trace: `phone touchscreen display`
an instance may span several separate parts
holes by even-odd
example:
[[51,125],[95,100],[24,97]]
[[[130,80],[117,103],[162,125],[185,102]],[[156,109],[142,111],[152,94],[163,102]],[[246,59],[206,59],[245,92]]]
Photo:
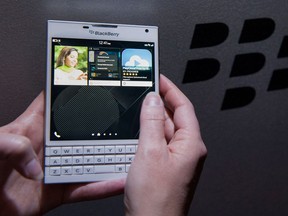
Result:
[[154,42],[119,41],[61,38],[52,38],[51,45],[51,104],[50,127],[50,141],[65,140],[105,140],[138,139],[139,131],[139,116],[142,102],[147,92],[155,90],[154,63]]

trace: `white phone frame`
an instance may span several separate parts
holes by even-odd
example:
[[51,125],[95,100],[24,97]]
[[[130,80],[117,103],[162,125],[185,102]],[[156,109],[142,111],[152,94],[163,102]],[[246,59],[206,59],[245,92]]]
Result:
[[[46,92],[46,102],[45,131],[45,147],[58,147],[56,145],[65,146],[72,146],[79,145],[79,140],[57,141],[50,140],[50,129],[51,107],[51,83],[53,82],[50,74],[52,67],[51,59],[52,51],[52,38],[90,39],[101,40],[131,41],[134,42],[150,42],[154,43],[154,71],[155,91],[159,92],[159,65],[158,61],[159,57],[158,44],[158,27],[154,26],[137,25],[117,24],[98,23],[88,22],[62,21],[56,20],[48,20],[47,49],[47,69]],[[106,173],[104,174],[96,174],[89,177],[82,178],[82,176],[73,176],[70,178],[59,176],[50,176],[45,174],[44,179],[44,183],[63,183],[80,182],[101,181],[126,177],[127,173]],[[110,144],[108,145],[125,144],[137,144],[138,140],[135,139],[131,140],[81,140],[81,145],[88,146],[103,145]],[[47,152],[47,148],[45,148],[44,164],[47,164],[45,155],[50,155]],[[110,32],[104,35],[104,32]],[[45,167],[45,173],[48,172]],[[95,33],[96,31],[101,33]]]

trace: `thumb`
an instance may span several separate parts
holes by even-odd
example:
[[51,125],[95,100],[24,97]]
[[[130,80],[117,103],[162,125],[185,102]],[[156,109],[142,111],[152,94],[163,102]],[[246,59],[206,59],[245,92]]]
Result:
[[139,144],[139,148],[146,148],[146,149],[158,147],[160,145],[154,145],[160,143],[164,143],[167,145],[165,138],[164,124],[165,124],[165,114],[164,104],[160,96],[154,92],[149,92],[143,102],[141,111],[140,120],[140,131]]
[[14,134],[4,133],[0,133],[0,160],[6,161],[10,164],[25,177],[36,180],[39,180],[43,178],[43,174],[41,166],[35,153],[33,149],[29,139],[23,136]]
[[33,101],[29,106],[24,113],[35,114],[37,114],[41,116],[44,116],[44,91],[42,91]]

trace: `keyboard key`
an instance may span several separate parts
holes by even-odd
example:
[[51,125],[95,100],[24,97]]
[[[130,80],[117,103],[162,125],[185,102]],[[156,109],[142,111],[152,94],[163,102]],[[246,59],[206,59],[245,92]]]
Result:
[[51,167],[49,170],[50,175],[53,176],[59,176],[60,174],[60,167]]
[[82,155],[83,153],[83,147],[73,147],[73,154],[76,155]]
[[104,162],[104,156],[95,156],[94,159],[95,164],[104,164],[105,160]]
[[133,159],[134,161],[135,155],[126,155],[126,162],[128,163],[132,163]]
[[129,153],[134,154],[136,151],[136,147],[134,146],[126,146],[126,153]]
[[50,165],[53,166],[57,166],[61,165],[61,158],[59,157],[51,157],[50,160]]
[[100,165],[98,166],[94,166],[94,172],[97,173],[106,173],[115,172],[115,165]]
[[94,147],[92,146],[85,146],[84,149],[84,155],[89,155],[90,153],[90,155],[94,154]]
[[73,157],[73,165],[82,165],[83,163],[83,157],[79,156],[80,157],[77,156],[75,157]]
[[108,164],[115,163],[115,156],[105,156],[105,163]]
[[125,146],[116,146],[115,152],[118,153],[122,154],[126,153],[126,149]]
[[116,155],[115,159],[115,163],[125,163],[125,155]]
[[61,154],[61,147],[51,147],[49,153],[49,155],[54,156],[60,156]]
[[62,151],[61,149],[62,155],[72,155],[73,151],[72,153],[72,147],[62,147]]
[[83,163],[86,164],[94,164],[94,157],[92,156],[84,156],[84,160]]
[[125,172],[126,172],[126,168],[125,165],[116,165],[115,169],[116,167],[116,172],[120,173]]
[[94,167],[92,166],[84,166],[84,174],[93,174],[94,172]]
[[72,157],[62,157],[61,160],[62,160],[61,163],[63,165],[72,165]]
[[97,154],[104,154],[104,146],[98,146],[94,148],[94,153]]
[[72,167],[62,167],[61,170],[61,175],[72,175]]
[[111,154],[115,153],[115,146],[105,146],[105,153],[107,154]]
[[71,169],[73,169],[73,174],[76,175],[82,175],[83,173],[83,166],[75,166]]

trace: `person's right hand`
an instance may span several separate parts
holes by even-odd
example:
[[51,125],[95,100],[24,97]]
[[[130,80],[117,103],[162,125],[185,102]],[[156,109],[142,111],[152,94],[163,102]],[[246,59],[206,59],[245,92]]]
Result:
[[160,92],[163,98],[164,104],[159,95],[150,92],[145,99],[142,106],[140,122],[140,136],[138,149],[134,160],[128,174],[125,190],[125,204],[126,215],[147,216],[187,215],[194,192],[207,152],[206,148],[202,140],[198,123],[193,106],[187,97],[170,81],[165,77],[161,75],[160,82]]

